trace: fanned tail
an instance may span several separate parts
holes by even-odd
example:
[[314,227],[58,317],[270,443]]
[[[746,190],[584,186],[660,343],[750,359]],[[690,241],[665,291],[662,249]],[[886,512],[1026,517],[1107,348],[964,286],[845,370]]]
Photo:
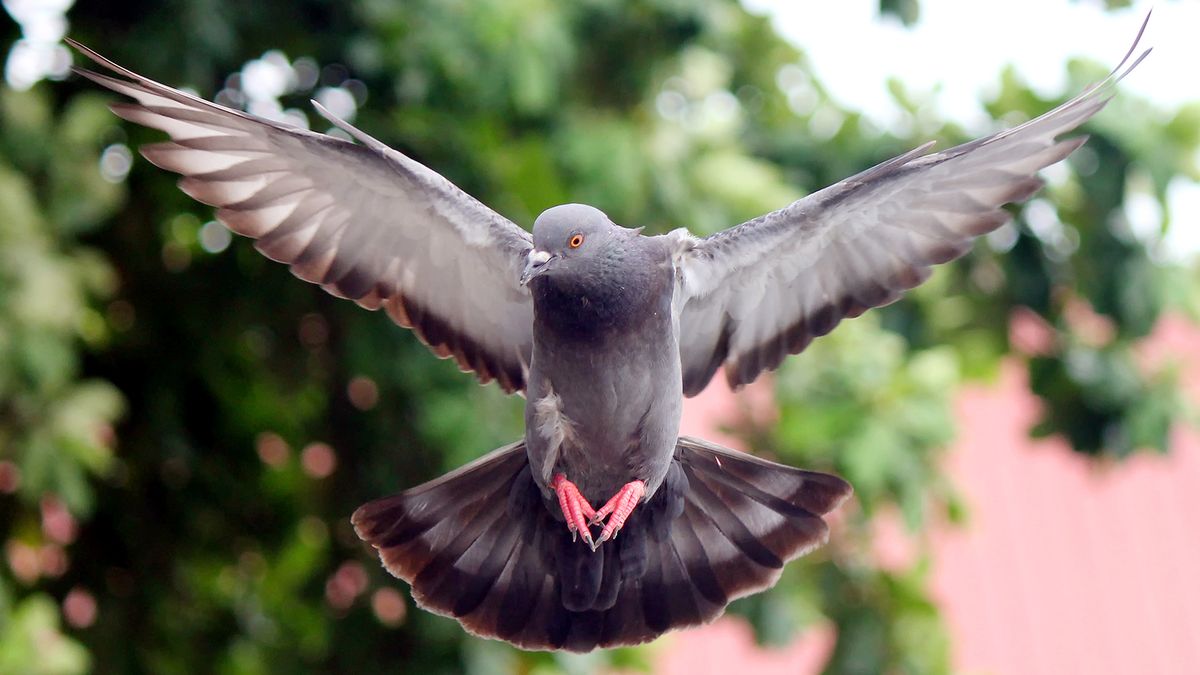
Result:
[[729,601],[774,585],[785,563],[821,545],[829,534],[822,517],[850,495],[850,485],[836,477],[787,467],[695,439],[680,438],[667,478],[652,498],[638,507],[618,537],[595,550],[572,540],[560,516],[532,479],[523,442],[509,445],[430,483],[361,507],[352,518],[359,536],[377,548],[387,569],[412,585],[414,601],[425,610],[453,617],[474,635],[507,641],[525,649],[563,649],[576,652],[647,642],[669,630],[706,623],[721,615]]

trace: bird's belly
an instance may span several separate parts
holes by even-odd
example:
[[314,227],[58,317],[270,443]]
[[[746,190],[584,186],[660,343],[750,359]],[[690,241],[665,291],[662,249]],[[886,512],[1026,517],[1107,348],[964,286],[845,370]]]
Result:
[[589,500],[602,502],[631,480],[643,480],[651,493],[661,483],[674,452],[682,405],[682,383],[677,356],[671,358],[668,351],[644,344],[629,346],[620,359],[583,357],[557,364],[539,388],[538,400],[531,400],[534,423],[528,433],[540,433],[550,447],[545,460],[547,473],[562,472],[575,483]]
[[652,492],[661,483],[673,454],[678,432],[678,416],[671,420],[660,422],[656,429],[644,429],[635,424],[614,424],[606,426],[577,425],[575,435],[565,440],[558,453],[556,471],[562,472],[579,487],[584,496],[594,503],[603,503],[624,485],[635,480],[642,480]]

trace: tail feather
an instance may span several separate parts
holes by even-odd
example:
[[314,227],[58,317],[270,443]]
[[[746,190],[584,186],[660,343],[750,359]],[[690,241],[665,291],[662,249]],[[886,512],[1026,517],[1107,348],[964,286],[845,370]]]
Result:
[[676,552],[685,563],[689,577],[697,593],[707,602],[722,608],[730,602],[730,597],[721,583],[693,524],[693,519],[706,517],[695,514],[695,507],[686,509],[677,522],[675,529],[677,534],[674,538]]
[[[685,470],[689,479],[689,495],[706,515],[710,527],[740,550],[742,554],[760,566],[775,569],[783,567],[783,560],[761,538],[767,533],[777,532],[783,525],[783,517],[776,512],[767,510],[752,513],[749,507],[749,498],[742,494],[728,490],[718,483],[711,485],[688,466]],[[759,532],[752,531],[751,527],[766,519],[772,521],[764,527],[756,527]]]
[[678,551],[677,547],[671,539],[658,542],[658,559],[662,561],[662,589],[655,591],[652,595],[666,608],[666,619],[650,624],[652,628],[666,630],[675,625],[699,625],[716,616],[723,610],[723,606],[714,606],[709,603],[702,603],[690,574]]
[[675,521],[673,540],[679,542],[690,540],[683,525],[689,525],[705,553],[712,572],[729,601],[769,588],[778,580],[784,564],[809,552],[827,541],[828,529],[821,517],[834,509],[852,493],[849,484],[835,476],[793,468],[729,449],[698,439],[682,437],[677,444],[676,457],[689,481],[687,518]]
[[[455,536],[460,531],[444,527],[452,517],[460,527],[465,517],[491,506],[484,497],[503,489],[507,483],[505,476],[514,475],[524,467],[524,443],[517,443],[499,449],[439,478],[397,495],[372,502],[358,509],[351,519],[359,536],[380,548],[392,550],[415,544],[425,543]],[[409,569],[409,565],[424,565],[428,558],[402,555],[397,552],[398,557],[394,564],[403,565],[407,574],[415,575],[420,569]],[[462,496],[471,496],[470,500],[456,499]]]
[[[494,527],[503,514],[503,509],[479,509],[461,530],[446,533],[454,536],[439,549],[433,547],[429,560],[413,580],[414,587],[426,589],[425,593],[432,598],[444,598],[444,602],[453,602],[452,614],[459,616],[470,612],[483,600],[497,576],[496,566],[505,563],[513,547],[515,536],[510,527],[500,530],[501,536],[495,541],[489,541],[481,535]],[[499,495],[492,493],[491,498],[496,499]]]
[[376,547],[388,571],[412,584],[414,601],[426,610],[454,617],[473,634],[504,640],[527,649],[564,649],[577,652],[649,641],[669,630],[706,623],[720,615],[730,600],[767,588],[777,580],[785,563],[824,542],[828,531],[821,517],[848,496],[851,488],[837,477],[790,468],[694,439],[680,438],[667,478],[656,493],[636,509],[619,536],[594,551],[572,540],[561,518],[533,481],[522,442],[506,446],[446,476],[403,493],[365,505],[352,518],[359,536]]
[[716,477],[724,483],[737,487],[767,507],[786,514],[800,508],[816,515],[828,514],[851,494],[850,486],[842,479],[832,475],[793,468],[691,437],[681,437],[676,454],[688,466],[703,473]]
[[461,592],[470,582],[487,583],[496,579],[492,567],[501,552],[496,550],[497,540],[489,534],[508,534],[509,528],[496,526],[506,511],[505,504],[512,481],[526,465],[523,442],[500,449],[440,478],[403,493],[364,505],[355,512],[352,521],[359,536],[379,549],[383,563],[393,574],[413,584],[415,601],[442,613],[454,615],[454,605],[461,600],[466,604],[469,595]]

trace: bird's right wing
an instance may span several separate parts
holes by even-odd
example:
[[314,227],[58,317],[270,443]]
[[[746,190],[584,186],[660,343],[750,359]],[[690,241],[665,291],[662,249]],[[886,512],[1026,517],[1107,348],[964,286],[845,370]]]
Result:
[[269,121],[212,103],[138,75],[72,40],[68,43],[118,77],[77,69],[78,74],[138,102],[112,104],[111,109],[123,119],[167,132],[172,141],[143,147],[142,154],[159,167],[182,174],[179,187],[195,199],[218,208],[217,218],[235,232],[256,239],[255,247],[271,259],[288,264],[295,275],[370,309],[384,308],[399,325],[412,328],[439,358],[454,357],[463,370],[473,370],[483,383],[495,379],[506,392],[524,390],[524,370],[532,349],[532,299],[518,281],[532,240],[528,233],[457,188],[439,174],[388,147],[317,106],[322,115],[360,141],[362,145]]

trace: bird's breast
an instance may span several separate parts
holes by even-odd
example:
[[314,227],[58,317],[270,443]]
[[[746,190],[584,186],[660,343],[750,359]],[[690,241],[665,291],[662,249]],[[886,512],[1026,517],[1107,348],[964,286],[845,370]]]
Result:
[[603,262],[592,261],[585,271],[576,270],[560,275],[548,275],[535,279],[531,287],[536,328],[534,336],[570,341],[616,344],[631,336],[663,340],[670,337],[669,327],[674,286],[674,272],[667,259],[658,260],[653,257],[632,256]]

